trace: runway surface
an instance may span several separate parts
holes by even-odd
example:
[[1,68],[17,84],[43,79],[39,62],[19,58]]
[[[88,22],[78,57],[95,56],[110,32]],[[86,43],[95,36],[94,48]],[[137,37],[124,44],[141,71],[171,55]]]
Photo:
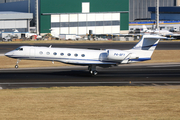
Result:
[[97,68],[98,72],[98,76],[91,76],[87,70],[87,67],[81,67],[77,66],[73,67],[68,67],[48,68],[40,68],[12,69],[1,69],[0,72],[0,88],[5,89],[17,88],[38,87],[42,87],[65,86],[127,86],[127,85],[131,86],[135,86],[158,85],[180,85],[180,63],[176,63],[172,64],[134,64],[124,65],[116,67],[104,69],[102,68]]
[[[111,49],[119,49],[123,50],[130,49],[136,45],[138,43],[136,42],[123,42],[115,43],[117,42],[112,43],[114,42],[110,43],[66,43],[68,44],[62,43],[64,44],[60,43],[52,43],[54,44],[48,43],[44,43],[28,44],[0,44],[0,54],[3,54],[10,51],[15,49],[19,47],[20,46],[47,46],[52,45],[52,47],[60,47],[77,48],[94,48]],[[173,42],[160,42],[157,47],[156,50],[180,50],[180,42],[175,42],[171,41]]]

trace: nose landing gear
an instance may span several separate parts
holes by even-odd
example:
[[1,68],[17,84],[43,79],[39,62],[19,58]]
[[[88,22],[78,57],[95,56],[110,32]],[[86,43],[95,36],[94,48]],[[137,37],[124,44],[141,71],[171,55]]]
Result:
[[18,67],[18,65],[15,65],[16,70]]
[[17,61],[15,67],[17,70],[19,68],[18,64],[20,61],[20,59],[17,59]]

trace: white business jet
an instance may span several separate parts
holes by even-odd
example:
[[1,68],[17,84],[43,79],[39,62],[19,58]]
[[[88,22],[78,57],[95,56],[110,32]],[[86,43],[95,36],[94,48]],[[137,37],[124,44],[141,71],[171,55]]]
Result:
[[68,64],[87,66],[88,66],[89,73],[93,75],[97,75],[96,66],[103,67],[103,68],[108,67],[116,66],[120,64],[125,64],[143,61],[150,60],[151,60],[151,56],[157,45],[160,39],[164,39],[167,37],[164,37],[156,35],[143,35],[141,39],[132,49],[128,50],[109,49],[103,50],[99,49],[99,50],[88,49],[84,49],[64,48],[52,48],[51,46],[47,47],[26,46],[22,46],[16,49],[5,54],[8,57],[17,59],[17,64],[16,62],[15,68],[19,68],[18,67],[19,60],[23,59],[32,60],[37,60],[52,61],[52,62],[56,61]]

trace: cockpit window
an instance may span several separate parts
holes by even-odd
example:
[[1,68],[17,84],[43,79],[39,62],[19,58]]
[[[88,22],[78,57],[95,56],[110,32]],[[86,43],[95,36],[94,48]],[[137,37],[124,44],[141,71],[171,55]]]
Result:
[[19,50],[19,48],[14,49],[17,50]]
[[23,48],[19,48],[21,47],[18,48],[14,50],[24,51],[23,50]]

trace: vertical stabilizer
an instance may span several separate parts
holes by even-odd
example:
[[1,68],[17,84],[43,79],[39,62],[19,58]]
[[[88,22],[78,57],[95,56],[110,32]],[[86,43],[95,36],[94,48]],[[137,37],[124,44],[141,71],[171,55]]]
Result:
[[164,37],[157,35],[143,35],[140,41],[131,49],[128,51],[132,53],[132,54],[136,54],[137,57],[139,57],[138,61],[139,59],[139,61],[142,60],[140,61],[146,60],[150,60],[154,50],[155,50],[156,47],[160,39],[166,39],[166,37]]
[[164,39],[167,37],[164,37],[156,35],[143,35],[141,39],[132,49],[133,50],[146,50],[151,51],[155,50],[156,47],[160,39]]

